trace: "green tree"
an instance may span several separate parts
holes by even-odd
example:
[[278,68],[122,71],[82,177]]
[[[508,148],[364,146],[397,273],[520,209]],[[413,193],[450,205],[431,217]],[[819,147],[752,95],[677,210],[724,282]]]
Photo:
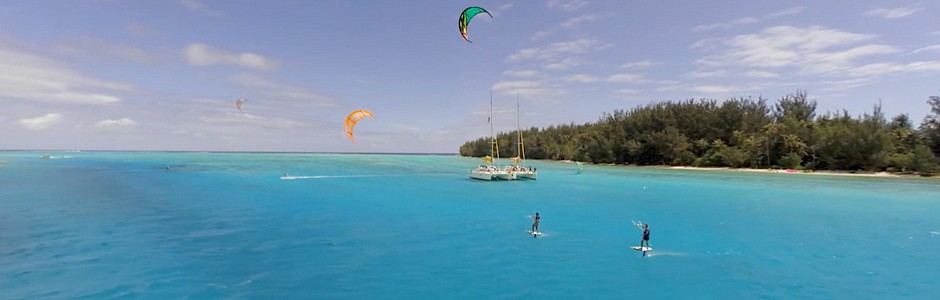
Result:
[[627,151],[627,155],[631,158],[627,160],[635,164],[637,163],[639,158],[642,153],[644,146],[643,144],[636,140],[630,139],[632,140],[627,141],[624,147]]
[[767,165],[773,165],[774,160],[773,151],[777,143],[779,136],[783,129],[783,124],[775,122],[766,124],[763,128],[764,138],[767,142],[764,144],[766,152],[765,157]]
[[[857,169],[902,171],[929,174],[936,173],[940,151],[940,97],[932,96],[928,101],[931,111],[916,130],[905,113],[886,121],[879,104],[869,113],[854,117],[843,111],[816,116],[816,102],[809,99],[803,90],[780,98],[771,108],[763,98],[732,98],[722,102],[710,99],[657,102],[603,114],[596,122],[581,124],[562,124],[524,130],[526,157],[530,159],[573,159],[599,163],[666,164],[744,167],[780,166],[795,167],[804,164],[815,169],[853,170]],[[493,150],[491,136],[466,142],[459,147],[460,154],[467,156],[484,156],[497,149],[502,157],[516,156],[517,131],[497,134],[498,148]]]
[[799,168],[802,162],[802,157],[799,153],[792,152],[780,158],[779,162],[781,167],[789,169],[794,169]]
[[923,145],[919,145],[915,147],[913,154],[913,160],[912,164],[914,169],[916,169],[918,173],[924,176],[932,176],[936,174],[937,170],[940,166],[938,166],[938,159],[930,150],[927,146]]
[[930,96],[928,102],[931,113],[926,116],[919,127],[919,130],[923,136],[924,143],[935,156],[940,156],[940,96]]
[[687,138],[683,135],[675,128],[671,126],[662,131],[656,132],[650,135],[650,144],[662,157],[662,164],[675,164],[679,162],[684,152],[688,151],[690,144]]

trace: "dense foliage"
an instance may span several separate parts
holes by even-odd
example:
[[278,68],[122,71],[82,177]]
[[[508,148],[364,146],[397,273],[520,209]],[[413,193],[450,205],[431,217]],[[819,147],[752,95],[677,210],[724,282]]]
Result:
[[[906,113],[887,120],[881,110],[881,104],[874,105],[873,112],[853,117],[846,111],[816,115],[816,102],[808,99],[804,91],[782,97],[772,106],[763,98],[735,98],[722,102],[711,100],[661,102],[603,115],[598,121],[581,125],[571,124],[523,130],[527,159],[571,160],[600,163],[651,165],[717,166],[759,168],[796,168],[800,169],[884,171],[932,175],[939,169],[940,143],[940,96],[929,97],[931,111],[916,130]],[[492,143],[491,138],[487,137],[465,143],[460,148],[460,154],[466,156],[489,156]],[[516,153],[516,132],[497,134],[499,153]]]

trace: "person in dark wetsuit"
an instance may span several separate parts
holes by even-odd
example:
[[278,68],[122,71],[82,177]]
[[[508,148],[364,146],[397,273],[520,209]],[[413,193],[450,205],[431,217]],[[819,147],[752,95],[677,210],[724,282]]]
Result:
[[[642,228],[643,230],[643,236],[640,245],[641,249],[644,249],[641,247],[649,247],[649,241],[650,235],[649,224],[643,224]],[[643,251],[645,256],[646,251]]]
[[531,217],[535,220],[534,221],[532,225],[532,232],[533,234],[539,232],[538,228],[539,226],[540,221],[540,217],[538,211],[537,213],[536,211],[535,216]]

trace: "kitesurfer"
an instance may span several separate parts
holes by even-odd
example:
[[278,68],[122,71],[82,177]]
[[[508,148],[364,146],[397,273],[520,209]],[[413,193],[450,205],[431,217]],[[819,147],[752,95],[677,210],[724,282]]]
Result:
[[540,216],[538,212],[537,211],[533,217],[531,217],[534,221],[532,225],[532,232],[533,234],[539,232],[539,229],[538,229],[540,221]]
[[[650,234],[649,224],[642,224],[636,223],[636,224],[639,228],[643,230],[643,233],[642,238],[640,244],[642,250],[644,246],[645,247],[649,248],[649,244]],[[644,251],[644,255],[645,253],[647,251]]]

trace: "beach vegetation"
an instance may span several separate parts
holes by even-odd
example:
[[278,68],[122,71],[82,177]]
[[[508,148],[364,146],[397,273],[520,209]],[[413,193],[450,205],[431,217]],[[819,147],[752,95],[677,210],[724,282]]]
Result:
[[[798,91],[780,98],[772,105],[763,97],[732,98],[722,102],[712,99],[655,102],[635,107],[602,114],[598,121],[581,124],[565,124],[523,130],[527,159],[571,160],[602,164],[620,164],[752,168],[780,168],[812,170],[886,171],[933,176],[940,168],[940,96],[929,97],[930,112],[916,129],[908,114],[901,114],[889,119],[883,113],[881,103],[875,104],[871,112],[855,116],[845,110],[818,113],[816,101],[810,99],[805,91]],[[480,157],[489,154],[490,138],[482,138],[464,143],[460,148],[460,155]],[[515,132],[500,132],[497,136],[501,153],[515,153]]]

